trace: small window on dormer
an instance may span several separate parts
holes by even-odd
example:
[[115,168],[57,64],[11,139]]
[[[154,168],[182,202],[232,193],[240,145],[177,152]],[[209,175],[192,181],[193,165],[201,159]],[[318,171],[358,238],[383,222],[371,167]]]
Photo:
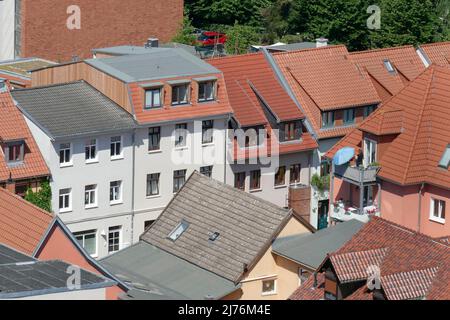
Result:
[[172,86],[172,105],[178,105],[187,104],[189,101],[189,84],[184,84],[180,85],[176,85]]
[[205,81],[207,82],[203,82],[199,83],[198,101],[200,102],[213,101],[215,98],[215,81]]
[[145,89],[145,109],[151,109],[158,108],[162,107],[162,98],[161,100],[162,92],[162,88],[157,88]]
[[395,70],[390,60],[386,59],[385,61],[384,59],[384,64],[388,72],[392,73],[396,71]]
[[21,163],[24,159],[24,153],[25,145],[23,141],[18,141],[16,142],[12,142],[6,143],[4,150],[5,158],[8,164]]

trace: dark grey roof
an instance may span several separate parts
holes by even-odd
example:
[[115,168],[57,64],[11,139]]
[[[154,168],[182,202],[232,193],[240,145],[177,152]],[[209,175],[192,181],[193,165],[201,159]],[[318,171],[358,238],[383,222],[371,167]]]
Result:
[[20,89],[11,91],[13,98],[17,101],[18,105],[22,112],[53,138],[62,138],[86,135],[91,135],[110,132],[116,132],[129,130],[135,128],[135,123],[131,115],[115,103],[84,81],[77,81],[77,82],[27,89]]
[[212,299],[219,299],[237,289],[234,283],[153,246],[142,241],[131,247],[125,249],[102,260],[102,265],[110,271],[118,278],[133,288],[121,299],[154,300],[168,300],[172,299],[183,300],[190,299],[201,300],[208,297]]
[[340,223],[335,226],[320,230],[313,234],[303,234],[280,238],[276,239],[272,246],[272,251],[275,253],[297,262],[314,270],[320,266],[327,254],[335,251],[344,245],[348,241],[360,230],[364,223],[356,220],[351,220],[346,222]]
[[10,248],[0,244],[0,265],[16,263],[22,262],[26,262],[34,260],[34,259],[28,256]]
[[[10,264],[0,265],[0,299],[8,299],[64,292],[69,292],[70,290],[67,285],[71,273],[67,273],[68,269],[70,265],[64,262],[55,260],[56,261],[33,261]],[[81,269],[80,272],[80,288],[76,290],[85,290],[109,287],[117,283],[106,278]]]
[[180,48],[155,48],[158,50],[149,50],[148,54],[128,55],[96,59],[91,59],[85,60],[86,63],[126,83],[176,77],[221,73],[216,68]]
[[[147,232],[143,234],[141,238],[151,244],[203,268],[237,283],[244,272],[244,265],[250,267],[269,245],[277,232],[291,216],[291,212],[255,196],[239,190],[194,172],[182,188]],[[187,230],[175,241],[168,239],[168,235],[173,231],[182,220],[189,224]],[[210,236],[218,231],[219,237],[214,241],[209,240]]]

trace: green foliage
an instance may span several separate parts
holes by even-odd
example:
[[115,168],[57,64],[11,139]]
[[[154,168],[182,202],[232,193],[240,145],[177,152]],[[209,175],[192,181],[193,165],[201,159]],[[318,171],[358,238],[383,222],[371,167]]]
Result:
[[41,184],[41,189],[37,192],[33,192],[32,188],[28,188],[28,189],[25,196],[25,200],[26,200],[42,209],[46,211],[51,212],[51,199],[52,195],[50,185],[48,181],[46,181]]
[[190,18],[189,19],[189,14],[187,10],[186,10],[184,15],[183,20],[176,35],[173,37],[172,42],[183,43],[181,44],[191,45],[195,45],[196,43],[196,37],[194,33],[195,29],[192,25],[192,22]]
[[329,189],[330,183],[330,177],[329,175],[325,176],[320,176],[320,175],[316,173],[311,178],[311,185],[316,188],[320,191],[322,192],[323,191]]
[[260,44],[261,40],[261,33],[259,29],[254,27],[235,24],[234,26],[229,28],[226,31],[228,41],[225,45],[226,52],[229,54],[240,54],[247,53],[250,46]]

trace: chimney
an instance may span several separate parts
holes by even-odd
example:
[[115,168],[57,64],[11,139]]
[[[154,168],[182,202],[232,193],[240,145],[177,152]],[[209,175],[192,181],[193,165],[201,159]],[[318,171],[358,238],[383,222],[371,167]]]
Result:
[[159,47],[159,39],[157,38],[148,38],[148,39],[145,45],[146,48],[155,48]]
[[289,188],[288,201],[288,207],[293,210],[299,215],[309,222],[310,220],[311,198],[311,187],[304,185],[294,185]]
[[14,194],[15,194],[16,188],[16,186],[14,180],[12,179],[12,175],[10,171],[9,178],[6,183],[6,190]]
[[316,39],[316,48],[319,48],[328,46],[328,39],[327,39],[323,37]]

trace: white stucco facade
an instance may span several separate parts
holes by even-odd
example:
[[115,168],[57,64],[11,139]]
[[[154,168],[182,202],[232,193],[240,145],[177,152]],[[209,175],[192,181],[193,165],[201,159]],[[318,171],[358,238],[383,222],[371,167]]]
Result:
[[15,42],[14,38],[15,36],[14,32],[15,28],[15,0],[2,0],[0,3],[0,61],[5,60],[10,60],[15,58],[14,48]]

